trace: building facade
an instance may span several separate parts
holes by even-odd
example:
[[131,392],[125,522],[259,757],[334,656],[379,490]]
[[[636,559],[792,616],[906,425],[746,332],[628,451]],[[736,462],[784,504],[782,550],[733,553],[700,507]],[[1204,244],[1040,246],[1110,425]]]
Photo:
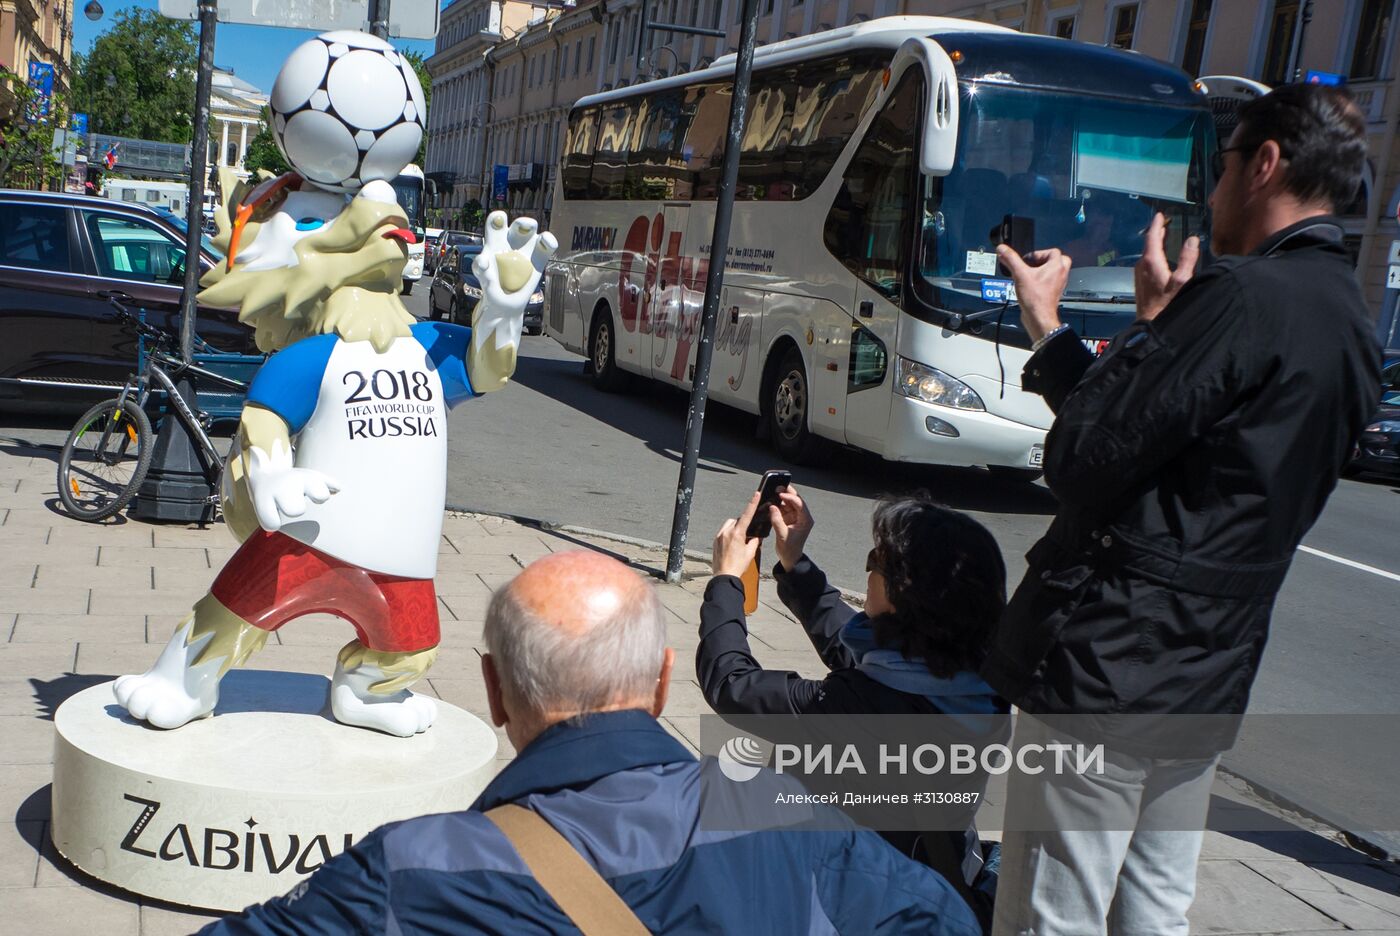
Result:
[[264,110],[268,102],[267,94],[228,70],[216,67],[212,76],[211,97],[211,119],[207,160],[208,166],[231,167],[242,173],[249,140],[256,136],[262,126]]
[[27,76],[31,62],[47,63],[54,66],[54,91],[66,94],[72,87],[71,63],[73,31],[73,0],[0,0],[0,65],[22,76]]
[[[1364,192],[1344,213],[1343,222],[1369,302],[1382,316],[1391,315],[1400,290],[1386,289],[1393,243],[1400,239],[1395,213],[1400,206],[1400,91],[1396,91],[1398,0],[1199,0],[815,0],[759,0],[758,42],[764,44],[890,15],[943,15],[974,19],[1024,31],[1130,49],[1172,63],[1197,76],[1237,75],[1275,84],[1310,75],[1345,82],[1367,116],[1371,148]],[[447,26],[486,8],[515,6],[495,0],[459,0],[446,9],[437,53],[429,63],[435,85],[427,160],[437,171],[460,174],[443,210],[452,218],[468,200],[534,214],[547,225],[567,112],[580,96],[703,67],[738,46],[741,0],[644,0],[583,0],[571,5],[531,6],[521,28],[449,38]],[[644,21],[723,29],[723,39],[644,29]],[[469,72],[477,76],[469,96],[441,104],[437,89]],[[505,176],[504,199],[493,181],[498,172]]]
[[432,103],[428,116],[425,174],[438,191],[428,210],[428,218],[444,226],[459,226],[461,210],[470,202],[486,203],[489,171],[484,157],[485,129],[499,109],[491,94],[492,80],[488,54],[499,44],[512,40],[533,23],[541,22],[562,5],[518,0],[458,0],[443,10],[434,53],[426,62],[432,78]]

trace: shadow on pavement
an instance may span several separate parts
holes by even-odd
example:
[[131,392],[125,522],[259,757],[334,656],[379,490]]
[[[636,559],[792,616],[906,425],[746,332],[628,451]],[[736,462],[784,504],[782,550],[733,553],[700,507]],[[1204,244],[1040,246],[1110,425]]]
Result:
[[[1313,868],[1325,867],[1326,873],[1391,894],[1400,893],[1400,868],[1316,833],[1299,827],[1282,818],[1240,801],[1212,794],[1207,827],[1240,843],[1264,850],[1281,859],[1290,859]],[[1253,857],[1267,860],[1269,856],[1261,855],[1252,856],[1242,853],[1236,857],[1248,861]]]
[[77,674],[70,673],[50,680],[44,680],[32,677],[29,679],[39,711],[38,719],[52,721],[59,706],[70,697],[88,688],[116,679],[111,675]]

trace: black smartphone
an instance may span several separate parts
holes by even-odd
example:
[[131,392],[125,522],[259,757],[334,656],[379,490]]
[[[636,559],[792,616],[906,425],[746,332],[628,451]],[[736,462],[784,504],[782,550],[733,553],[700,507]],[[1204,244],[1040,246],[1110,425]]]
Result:
[[746,538],[765,538],[771,531],[771,523],[768,511],[769,506],[779,504],[779,493],[787,488],[791,481],[791,472],[784,470],[770,470],[765,472],[759,485],[760,499],[755,513],[746,531]]
[[[1006,214],[1000,224],[993,232],[993,240],[995,244],[1006,244],[1021,257],[1034,251],[1035,231],[1034,219],[1010,214]],[[998,276],[1009,279],[1012,273],[998,260],[997,267]]]

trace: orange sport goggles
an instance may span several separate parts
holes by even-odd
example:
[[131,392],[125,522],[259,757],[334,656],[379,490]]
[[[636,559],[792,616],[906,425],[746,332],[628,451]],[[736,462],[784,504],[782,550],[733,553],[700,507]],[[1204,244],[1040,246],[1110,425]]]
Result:
[[289,172],[275,178],[267,180],[255,187],[238,205],[234,219],[226,261],[226,269],[231,272],[243,230],[256,213],[262,221],[286,198],[287,194],[300,188],[303,179],[294,172]]

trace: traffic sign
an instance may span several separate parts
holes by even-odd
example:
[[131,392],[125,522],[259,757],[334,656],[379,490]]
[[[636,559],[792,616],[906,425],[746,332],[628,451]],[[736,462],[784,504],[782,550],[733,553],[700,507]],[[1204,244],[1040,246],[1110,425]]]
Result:
[[1400,265],[1393,265],[1388,267],[1387,284],[1386,289],[1400,289]]
[[[282,0],[272,3],[262,0],[218,0],[218,22],[308,29],[323,31],[344,29],[370,31],[370,0]],[[437,36],[440,20],[439,0],[380,0],[380,5],[388,7],[387,19],[389,36],[397,38],[428,39]],[[168,18],[198,20],[198,0],[159,0],[159,12]]]

